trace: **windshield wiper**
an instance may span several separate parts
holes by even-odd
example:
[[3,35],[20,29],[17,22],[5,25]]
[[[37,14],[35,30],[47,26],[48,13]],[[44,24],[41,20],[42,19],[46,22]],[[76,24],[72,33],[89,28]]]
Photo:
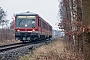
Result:
[[20,25],[20,22],[23,20],[20,20],[18,25]]

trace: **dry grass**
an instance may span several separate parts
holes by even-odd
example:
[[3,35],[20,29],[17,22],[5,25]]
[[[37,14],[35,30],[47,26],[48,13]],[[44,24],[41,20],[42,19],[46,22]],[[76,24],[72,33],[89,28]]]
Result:
[[[29,53],[29,55],[25,55],[25,56],[20,58],[20,60],[62,60],[61,57],[61,55],[64,50],[63,51],[64,47],[63,42],[62,40],[64,39],[60,39],[47,45],[41,46],[43,47],[38,48],[32,52]],[[33,53],[33,54],[32,55],[32,53]]]
[[70,43],[67,43],[67,46],[63,39],[59,39],[59,40],[54,41],[47,45],[41,46],[42,47],[35,49],[37,50],[32,51],[27,55],[23,56],[25,57],[20,57],[20,59],[18,60],[84,60],[82,54],[83,53],[76,52],[71,49],[72,50],[68,50],[67,51],[66,46],[68,47],[69,45],[68,44]]
[[0,29],[0,45],[10,44],[20,42],[19,39],[17,42],[15,39],[14,33],[15,35],[14,30],[8,29]]
[[21,42],[18,40],[12,39],[14,40],[10,40],[0,41],[0,45],[4,45],[16,43]]

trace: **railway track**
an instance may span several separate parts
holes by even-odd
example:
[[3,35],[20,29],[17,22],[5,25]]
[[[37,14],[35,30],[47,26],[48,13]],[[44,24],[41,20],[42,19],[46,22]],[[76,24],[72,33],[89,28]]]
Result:
[[7,50],[15,49],[21,47],[28,46],[26,45],[31,45],[31,49],[34,47],[32,45],[38,44],[37,45],[44,42],[45,43],[47,43],[51,40],[39,40],[37,41],[28,42],[22,43],[23,42],[17,43],[6,45],[0,46],[0,52],[9,51]]
[[0,52],[8,51],[9,50],[21,47],[26,46],[31,44],[28,42],[25,43],[27,44],[19,43],[10,44],[8,45],[0,46]]
[[29,42],[24,43],[26,44],[21,43],[17,43],[6,45],[0,46],[0,60],[18,60],[19,56],[24,56],[22,55],[28,54],[28,52],[34,53],[33,52],[33,50],[40,47],[40,46],[45,45],[50,43],[51,41],[56,40],[55,37],[54,39],[48,40],[40,40]]

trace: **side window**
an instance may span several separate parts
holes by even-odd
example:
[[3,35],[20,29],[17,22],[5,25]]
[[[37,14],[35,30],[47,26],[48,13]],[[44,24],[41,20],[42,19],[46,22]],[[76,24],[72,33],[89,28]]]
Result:
[[49,27],[49,31],[52,31],[52,27],[50,25]]
[[39,25],[41,28],[41,20],[39,20]]
[[43,27],[43,20],[42,22],[42,29]]
[[39,16],[38,21],[38,26],[41,27],[41,21]]
[[42,24],[44,29],[44,22]]
[[46,22],[45,24],[45,30],[46,28]]
[[46,28],[48,31],[48,25],[46,23]]
[[50,30],[50,25],[49,27],[49,32]]
[[45,23],[46,22],[42,21],[42,28],[46,29],[45,28]]
[[45,21],[44,23],[44,30],[45,28]]
[[39,19],[40,20],[38,17],[38,26],[40,26],[39,21],[40,23]]
[[43,23],[43,29],[44,27],[44,21]]
[[52,31],[52,27],[50,27],[50,31]]

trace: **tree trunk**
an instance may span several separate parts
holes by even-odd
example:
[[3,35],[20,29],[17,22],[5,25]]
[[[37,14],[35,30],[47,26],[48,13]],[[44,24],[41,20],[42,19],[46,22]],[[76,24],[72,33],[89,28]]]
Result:
[[[83,0],[82,2],[82,6],[83,14],[82,12],[83,18],[83,22],[86,26],[90,25],[90,0]],[[84,39],[84,43],[83,41],[84,49],[85,60],[90,60],[90,33],[84,33],[84,37],[83,35]]]

